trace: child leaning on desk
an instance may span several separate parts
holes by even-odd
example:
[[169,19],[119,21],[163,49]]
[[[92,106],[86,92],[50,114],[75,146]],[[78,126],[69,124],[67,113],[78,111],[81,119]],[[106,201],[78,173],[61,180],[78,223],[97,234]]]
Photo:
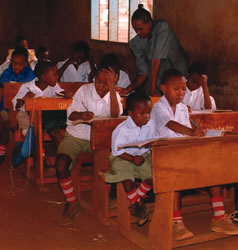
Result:
[[[12,101],[14,109],[18,111],[17,115],[17,119],[19,127],[22,131],[23,135],[25,135],[30,124],[30,120],[29,113],[25,111],[25,107],[24,106],[25,102],[25,98],[42,97],[51,97],[56,98],[60,96],[67,97],[62,88],[58,84],[58,70],[55,64],[51,62],[47,61],[43,61],[38,63],[35,68],[35,74],[37,78],[30,82],[22,84],[18,92]],[[57,146],[61,140],[60,133],[57,132],[59,128],[65,127],[66,123],[66,111],[42,111],[42,124],[43,130],[46,130],[52,138],[55,145]]]
[[119,68],[116,68],[110,64],[102,64],[98,67],[95,80],[95,83],[86,84],[80,87],[73,97],[73,101],[67,112],[67,125],[64,137],[58,148],[55,165],[56,171],[60,186],[63,192],[67,202],[63,214],[63,220],[62,225],[70,225],[79,211],[79,203],[76,198],[73,186],[69,168],[71,164],[75,163],[81,152],[90,152],[90,133],[91,129],[89,124],[82,123],[75,125],[71,124],[74,120],[83,120],[86,122],[95,116],[110,117],[117,117],[121,114],[123,110],[119,95],[116,91],[115,85],[118,79]]
[[[155,126],[153,122],[150,118],[152,107],[151,99],[143,93],[134,92],[128,96],[126,100],[126,107],[129,116],[126,120],[116,127],[112,135],[112,152],[110,156],[110,170],[104,173],[104,174],[100,172],[99,175],[108,183],[115,183],[122,182],[124,189],[131,204],[129,208],[130,211],[133,216],[137,217],[137,225],[142,226],[148,221],[148,213],[142,199],[146,197],[146,193],[152,188],[152,175],[151,162],[152,164],[150,149],[145,147],[139,148],[137,147],[118,149],[118,146],[134,142],[134,143],[155,138]],[[142,181],[138,187],[135,185],[135,178],[141,179]]]
[[187,75],[187,86],[184,98],[183,99],[183,103],[187,105],[191,111],[195,110],[199,110],[210,109],[215,110],[216,106],[214,98],[209,94],[208,83],[207,85],[208,78],[206,72],[205,66],[199,62],[195,62],[190,65]]
[[[183,99],[186,89],[186,81],[184,76],[180,72],[175,69],[171,69],[164,72],[161,84],[161,89],[164,94],[158,102],[154,106],[152,112],[152,119],[155,121],[157,133],[162,137],[200,136],[204,136],[205,132],[198,128],[192,129],[189,119],[188,109],[186,105],[181,102]],[[234,225],[228,216],[225,215],[223,198],[220,187],[210,187],[209,190],[214,215],[211,226],[211,230],[215,232],[221,232],[227,234],[238,234],[238,227]],[[175,192],[175,199],[173,221],[173,240],[184,240],[193,237],[193,234],[184,226],[181,211],[181,192]]]

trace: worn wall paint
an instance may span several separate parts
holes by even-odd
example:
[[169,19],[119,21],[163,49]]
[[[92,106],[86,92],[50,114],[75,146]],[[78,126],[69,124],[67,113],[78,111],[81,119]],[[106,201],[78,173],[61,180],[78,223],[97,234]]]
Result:
[[238,0],[231,0],[227,1],[221,0],[163,0],[155,0],[155,17],[164,19],[168,21],[179,38],[183,46],[188,53],[190,58],[190,62],[195,60],[199,60],[205,63],[208,69],[208,73],[210,86],[210,92],[215,97],[218,107],[223,108],[227,108],[238,109],[238,100],[237,96],[238,90],[238,32],[237,28],[238,4]]

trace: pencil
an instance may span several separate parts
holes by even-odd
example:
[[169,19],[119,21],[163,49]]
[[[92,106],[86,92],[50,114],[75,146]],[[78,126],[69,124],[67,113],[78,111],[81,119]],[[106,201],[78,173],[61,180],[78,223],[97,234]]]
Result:
[[199,125],[192,119],[190,119],[190,121],[196,128],[200,129]]

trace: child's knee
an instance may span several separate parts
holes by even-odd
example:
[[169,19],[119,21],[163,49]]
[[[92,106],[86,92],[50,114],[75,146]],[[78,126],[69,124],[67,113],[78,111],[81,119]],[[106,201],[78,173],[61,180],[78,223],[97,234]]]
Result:
[[68,155],[64,154],[58,154],[56,157],[56,159],[55,166],[58,173],[62,173],[67,172],[69,171],[69,167],[71,162],[71,158]]

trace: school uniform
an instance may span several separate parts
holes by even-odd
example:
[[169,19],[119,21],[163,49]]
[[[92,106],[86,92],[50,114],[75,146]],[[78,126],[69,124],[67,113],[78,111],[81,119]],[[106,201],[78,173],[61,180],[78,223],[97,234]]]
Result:
[[16,74],[13,70],[12,66],[10,65],[1,75],[0,79],[0,83],[7,83],[12,81],[15,82],[27,82],[32,81],[35,77],[35,75],[32,69],[28,66],[27,66],[18,74]]
[[[198,89],[191,91],[187,88],[186,89],[185,95],[183,101],[183,103],[191,107],[192,110],[201,110],[205,109],[204,104],[204,95],[203,90],[201,85]],[[214,98],[211,95],[210,98],[212,106],[212,109],[215,110],[216,108],[216,106]]]
[[[150,120],[147,124],[141,127],[138,127],[129,115],[126,120],[117,126],[112,135],[112,152],[109,159],[110,161],[110,170],[105,173],[105,181],[109,183],[114,183],[129,179],[133,181],[137,178],[144,180],[148,179],[152,177],[151,162],[151,156],[149,148],[141,147],[143,148],[134,147],[136,148],[124,148],[119,150],[118,146],[134,142],[138,142],[154,138],[156,138],[156,134],[154,121]],[[127,153],[134,156],[139,155],[144,157],[145,161],[141,166],[136,166],[134,163],[124,160],[119,157],[122,153]]]
[[[111,115],[110,100],[110,92],[108,92],[102,99],[98,94],[95,87],[94,83],[81,86],[75,94],[73,98],[73,102],[67,110],[67,118],[68,116],[67,123],[66,132],[62,142],[61,143],[58,148],[58,154],[63,153],[69,155],[73,162],[77,158],[79,153],[90,150],[90,139],[91,127],[90,125],[81,123],[82,124],[72,125],[72,120],[69,120],[69,117],[72,112],[82,112],[89,111],[93,112],[95,116],[99,116],[106,117]],[[120,111],[122,115],[123,109],[122,105],[120,101],[120,97],[118,93],[116,93]]]
[[[14,110],[16,109],[17,99],[21,99],[30,91],[35,94],[35,98],[40,97],[47,97],[58,98],[57,93],[58,93],[64,90],[58,85],[58,82],[54,87],[50,86],[49,86],[43,90],[41,90],[36,84],[34,79],[33,81],[22,84],[18,92],[12,101]],[[65,124],[65,118],[62,116],[66,116],[66,112],[64,111],[43,111],[42,114],[43,125],[43,129],[49,129],[45,127],[47,123],[49,124],[55,125],[56,121],[57,121],[58,126],[64,126],[61,124]],[[24,134],[29,126],[29,116],[28,112],[25,112],[25,106],[23,106],[19,108],[19,112],[17,114],[17,118],[19,125],[19,129],[20,127],[23,131]],[[52,124],[53,122],[54,120],[54,124]]]
[[177,104],[176,106],[176,110],[175,115],[173,112],[170,105],[167,100],[165,96],[162,96],[159,101],[155,104],[152,110],[152,114],[151,115],[156,125],[156,130],[160,137],[181,137],[185,136],[185,135],[178,133],[175,132],[169,129],[166,125],[169,121],[175,121],[187,127],[191,128],[191,126],[189,118],[189,114],[188,109],[186,105],[182,103]]
[[119,79],[116,85],[117,87],[126,88],[131,84],[129,77],[127,73],[121,70],[119,72]]
[[[79,65],[78,69],[77,70],[73,64],[71,64],[69,65],[64,72],[61,78],[60,79],[61,82],[88,82],[88,75],[90,74],[91,70],[90,64],[89,61],[87,61]],[[66,62],[69,58],[67,60],[60,62],[57,64],[57,68],[60,69]]]
[[160,92],[159,86],[161,81],[161,78],[163,74],[167,69],[174,68],[178,70],[184,74],[187,72],[188,66],[186,57],[185,53],[178,40],[175,34],[171,29],[168,23],[162,20],[154,20],[152,30],[151,39],[149,40],[146,38],[140,38],[137,34],[129,43],[129,45],[136,58],[137,75],[148,74],[147,88],[147,92],[149,89],[149,85],[151,74],[151,63],[152,59],[160,59],[160,70],[158,76],[156,90]]

